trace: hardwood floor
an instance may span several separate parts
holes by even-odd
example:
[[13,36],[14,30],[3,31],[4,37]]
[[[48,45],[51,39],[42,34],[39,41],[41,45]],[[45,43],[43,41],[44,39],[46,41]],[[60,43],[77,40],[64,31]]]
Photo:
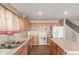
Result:
[[51,54],[50,51],[50,47],[47,45],[33,45],[32,49],[31,47],[30,55],[50,55]]

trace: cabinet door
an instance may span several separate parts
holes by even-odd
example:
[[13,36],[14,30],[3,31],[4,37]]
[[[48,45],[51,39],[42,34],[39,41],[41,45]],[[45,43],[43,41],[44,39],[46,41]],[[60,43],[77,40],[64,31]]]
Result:
[[29,45],[25,44],[14,54],[17,55],[28,55],[28,46]]
[[28,55],[28,46],[26,45],[24,45],[23,48],[22,52],[23,51],[21,54],[24,55]]
[[49,37],[47,37],[47,44],[50,45],[51,45],[51,38]]
[[64,50],[57,45],[57,55],[64,55],[65,54]]
[[13,15],[10,11],[6,10],[6,23],[7,31],[12,31],[13,30],[12,25]]
[[31,38],[28,42],[28,53],[29,53],[32,47],[33,41]]
[[57,54],[56,47],[54,46],[52,46],[52,50],[50,51],[52,51],[52,55],[56,55]]
[[15,55],[21,55],[22,53],[23,48],[21,47],[20,49],[16,51]]
[[57,53],[57,48],[56,44],[52,41],[51,46],[52,48],[51,49],[52,55],[56,55]]
[[2,29],[2,6],[0,4],[0,32]]
[[19,17],[15,15],[14,14],[13,26],[13,31],[20,31],[20,24]]
[[5,13],[6,15],[6,9],[2,6],[0,6],[0,31],[6,31],[6,20],[5,15],[6,17]]
[[33,40],[33,44],[39,44],[39,36],[33,36],[32,39]]

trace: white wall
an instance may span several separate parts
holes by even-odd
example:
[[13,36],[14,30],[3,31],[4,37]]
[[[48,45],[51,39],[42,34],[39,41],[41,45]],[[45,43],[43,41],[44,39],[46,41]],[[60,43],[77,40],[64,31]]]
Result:
[[79,34],[76,32],[71,28],[67,25],[65,23],[65,39],[68,40],[78,41],[79,39],[78,40]]

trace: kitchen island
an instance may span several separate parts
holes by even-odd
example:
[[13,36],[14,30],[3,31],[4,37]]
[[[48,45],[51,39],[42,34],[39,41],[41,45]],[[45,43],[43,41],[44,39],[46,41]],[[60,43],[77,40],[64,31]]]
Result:
[[[55,40],[51,38],[51,43],[54,42],[53,45],[56,45],[56,49],[55,47],[56,50],[60,48],[62,51],[60,53],[62,54],[57,53],[57,51],[52,52],[52,53],[56,52],[56,54],[62,55],[60,54],[65,55],[79,55],[79,42],[77,41],[69,40],[63,39]],[[51,47],[54,48],[54,47],[55,46]],[[62,52],[64,53],[61,53]]]

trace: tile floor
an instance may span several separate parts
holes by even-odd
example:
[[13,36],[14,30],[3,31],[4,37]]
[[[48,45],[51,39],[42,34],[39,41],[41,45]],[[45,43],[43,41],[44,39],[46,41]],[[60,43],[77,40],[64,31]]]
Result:
[[32,49],[31,47],[30,55],[50,55],[51,54],[50,51],[50,47],[47,45],[33,45]]

